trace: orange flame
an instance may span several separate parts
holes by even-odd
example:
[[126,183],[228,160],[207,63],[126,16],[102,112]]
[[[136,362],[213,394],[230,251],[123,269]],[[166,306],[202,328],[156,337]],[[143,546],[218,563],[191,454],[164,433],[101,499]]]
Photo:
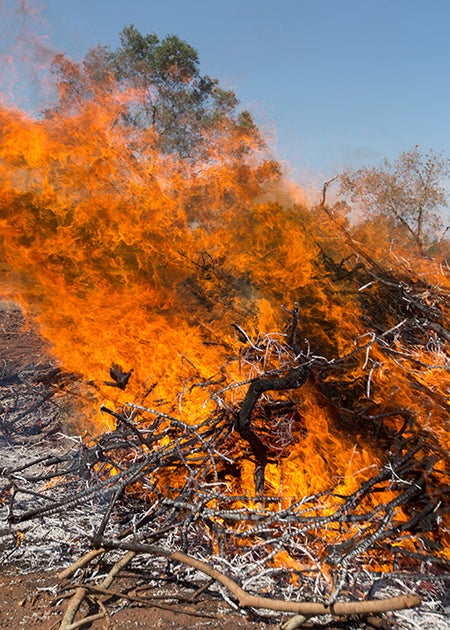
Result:
[[[38,320],[43,335],[51,342],[53,353],[67,369],[77,373],[96,388],[97,398],[119,405],[146,396],[156,405],[181,413],[189,421],[198,422],[211,411],[210,386],[225,376],[230,383],[255,375],[255,366],[239,361],[242,341],[230,325],[236,321],[253,340],[266,333],[265,349],[260,358],[261,371],[282,365],[282,359],[271,352],[268,338],[284,328],[281,304],[300,302],[300,332],[313,346],[316,353],[325,353],[329,358],[342,356],[367,343],[359,297],[346,292],[345,283],[328,279],[322,259],[324,241],[337,248],[333,225],[298,203],[280,204],[288,195],[287,188],[250,137],[224,125],[211,138],[209,154],[197,165],[157,151],[153,130],[134,130],[120,122],[123,106],[140,97],[137,93],[111,90],[79,105],[75,111],[58,111],[38,121],[12,108],[0,108],[0,248],[5,266],[2,286],[4,293],[15,298]],[[276,399],[293,402],[293,408],[284,415],[277,436],[280,458],[267,466],[266,476],[273,493],[289,497],[306,496],[337,484],[342,492],[352,492],[382,457],[370,439],[352,426],[351,417],[337,421],[335,410],[312,381],[297,393],[282,394]],[[371,403],[374,417],[381,402],[411,410],[427,424],[433,422],[434,434],[448,448],[445,420],[448,410],[424,408],[420,385],[445,392],[447,373],[438,349],[430,353],[417,347],[416,356],[402,356],[401,340],[397,341],[398,354],[388,359],[375,345],[367,347],[346,373],[349,387]],[[133,372],[126,390],[108,387],[108,370],[114,362]],[[243,458],[239,482],[244,493],[253,487],[253,464]],[[227,392],[229,403],[237,401],[244,391],[240,388]],[[411,390],[407,383],[404,369],[406,363],[408,378],[413,374],[418,388]],[[107,420],[100,415],[94,420],[101,428]],[[325,382],[330,391],[335,381],[333,374]],[[429,365],[429,370],[418,369],[418,361]],[[391,421],[400,425],[403,420],[400,414]]]

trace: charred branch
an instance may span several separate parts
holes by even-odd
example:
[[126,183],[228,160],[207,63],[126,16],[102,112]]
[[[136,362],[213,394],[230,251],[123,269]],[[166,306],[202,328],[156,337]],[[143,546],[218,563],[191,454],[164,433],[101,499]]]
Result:
[[248,389],[235,420],[237,430],[243,439],[248,442],[256,461],[255,472],[255,490],[257,495],[264,495],[264,473],[267,462],[267,447],[255,433],[251,428],[251,415],[256,404],[261,395],[268,391],[282,391],[301,388],[300,387],[306,382],[309,372],[305,366],[299,366],[291,369],[285,376],[277,376],[270,378],[259,378],[252,381]]
[[301,365],[293,368],[284,376],[276,376],[272,378],[258,378],[253,380],[241,405],[236,420],[236,425],[239,430],[250,426],[252,412],[258,400],[262,394],[268,391],[280,391],[300,388],[307,380],[309,372],[306,366]]

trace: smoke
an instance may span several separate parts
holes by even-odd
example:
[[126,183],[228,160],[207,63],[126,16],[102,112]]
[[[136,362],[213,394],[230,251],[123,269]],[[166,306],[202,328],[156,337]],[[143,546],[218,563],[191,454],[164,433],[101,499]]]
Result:
[[54,89],[52,83],[50,69],[52,61],[56,52],[50,43],[51,27],[42,15],[42,7],[24,0],[17,2],[3,2],[0,6],[1,25],[0,30],[0,102],[5,106],[16,107],[27,112],[32,115],[37,115],[54,98]]

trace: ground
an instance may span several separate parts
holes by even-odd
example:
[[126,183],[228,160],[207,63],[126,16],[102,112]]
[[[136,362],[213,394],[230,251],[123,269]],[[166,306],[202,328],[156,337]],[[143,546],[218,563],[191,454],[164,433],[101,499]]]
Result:
[[[220,628],[224,630],[239,628],[258,630],[270,627],[262,622],[254,622],[242,615],[229,610],[224,602],[206,596],[195,603],[171,603],[162,597],[154,601],[152,607],[125,606],[113,612],[115,607],[111,606],[112,615],[107,621],[103,620],[94,623],[90,627],[94,629],[123,630],[134,628],[163,629],[190,628]],[[66,604],[61,603],[61,582],[55,572],[22,574],[19,567],[0,568],[0,628],[36,630],[57,630]],[[179,596],[172,588],[172,596]]]

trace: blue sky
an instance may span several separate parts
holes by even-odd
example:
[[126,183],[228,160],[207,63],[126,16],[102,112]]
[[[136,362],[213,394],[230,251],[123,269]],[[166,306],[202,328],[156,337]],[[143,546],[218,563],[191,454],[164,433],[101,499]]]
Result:
[[383,157],[394,158],[401,152],[418,144],[424,150],[432,149],[450,154],[450,0],[63,0],[22,0],[33,6],[41,7],[40,17],[30,18],[10,11],[21,3],[15,0],[0,0],[0,54],[5,54],[14,36],[25,32],[34,20],[33,29],[45,36],[49,48],[65,52],[78,60],[91,46],[100,43],[116,47],[120,30],[132,21],[142,33],[155,32],[161,37],[172,32],[186,40],[199,51],[202,72],[219,79],[224,86],[235,90],[243,106],[253,112],[262,128],[270,135],[276,154],[302,184],[316,185],[345,167],[379,162]]

